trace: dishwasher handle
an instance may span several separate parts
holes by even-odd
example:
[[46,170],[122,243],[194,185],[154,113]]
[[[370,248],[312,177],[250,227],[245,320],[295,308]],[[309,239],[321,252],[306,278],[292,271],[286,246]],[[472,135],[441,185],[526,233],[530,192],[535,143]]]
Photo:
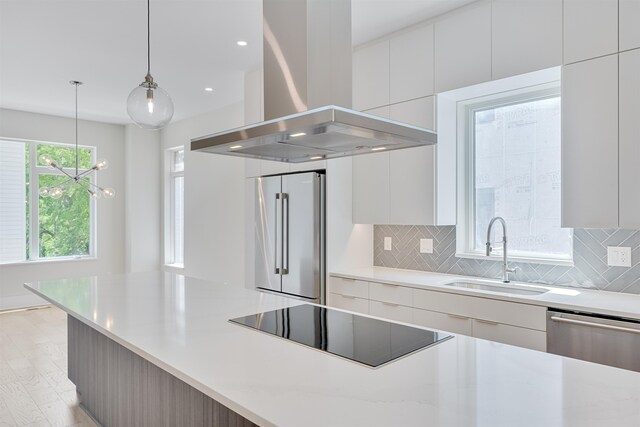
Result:
[[621,332],[630,333],[640,335],[640,329],[627,328],[625,327],[610,325],[606,324],[566,318],[555,316],[551,316],[550,320],[558,322],[578,325],[597,328],[614,331]]

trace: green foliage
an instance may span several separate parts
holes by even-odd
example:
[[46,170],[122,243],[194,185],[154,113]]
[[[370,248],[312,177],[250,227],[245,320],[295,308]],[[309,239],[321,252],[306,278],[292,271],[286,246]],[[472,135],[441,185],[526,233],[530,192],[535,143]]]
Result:
[[[67,147],[63,146],[38,144],[36,156],[38,165],[45,166],[40,160],[40,156],[44,154],[49,156],[60,166],[66,168],[75,168],[75,147]],[[93,163],[90,149],[84,148],[79,148],[78,153],[78,163],[80,169],[88,169],[92,167]]]
[[[54,199],[50,197],[39,197],[39,215],[40,257],[55,257],[85,255],[89,255],[90,235],[90,197],[86,189],[76,184],[70,184],[60,199]],[[40,174],[39,179],[39,188],[60,186],[67,178],[62,176]],[[88,178],[83,178],[81,181],[86,188],[88,185]]]

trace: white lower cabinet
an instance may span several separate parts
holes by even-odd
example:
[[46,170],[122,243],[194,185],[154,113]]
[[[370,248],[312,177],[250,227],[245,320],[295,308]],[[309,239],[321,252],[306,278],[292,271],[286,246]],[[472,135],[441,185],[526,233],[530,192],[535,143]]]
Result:
[[369,300],[369,315],[375,316],[406,323],[412,323],[413,320],[412,309],[413,308],[392,303]]
[[413,323],[418,325],[448,332],[470,336],[472,336],[472,319],[468,317],[425,310],[413,308]]
[[356,297],[330,293],[328,295],[328,305],[332,307],[365,314],[369,314],[369,300]]
[[473,319],[472,336],[474,337],[511,345],[542,351],[546,351],[546,332],[519,327],[495,322]]
[[390,284],[330,276],[328,287],[328,305],[334,307],[351,311],[453,333],[546,352],[546,307],[445,292],[419,289],[399,284]]

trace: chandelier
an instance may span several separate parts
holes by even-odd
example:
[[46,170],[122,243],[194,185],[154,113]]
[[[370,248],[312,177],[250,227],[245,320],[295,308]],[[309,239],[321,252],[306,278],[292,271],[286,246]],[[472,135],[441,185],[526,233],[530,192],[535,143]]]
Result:
[[106,169],[109,166],[107,160],[103,159],[98,160],[93,167],[81,172],[79,170],[78,126],[78,87],[84,83],[77,81],[69,81],[75,88],[75,174],[73,175],[67,172],[61,165],[48,155],[44,154],[39,157],[40,162],[51,167],[65,175],[68,178],[59,185],[52,187],[44,187],[40,189],[40,195],[44,197],[48,196],[58,200],[70,187],[76,185],[86,190],[92,199],[99,199],[102,195],[106,198],[113,198],[116,191],[112,188],[102,188],[92,183],[90,179],[83,179],[88,177],[95,171]]

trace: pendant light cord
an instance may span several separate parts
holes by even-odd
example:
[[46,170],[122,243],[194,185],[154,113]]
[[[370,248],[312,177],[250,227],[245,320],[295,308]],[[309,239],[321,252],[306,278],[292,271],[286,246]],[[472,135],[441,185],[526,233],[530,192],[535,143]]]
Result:
[[148,55],[147,56],[148,64],[147,75],[150,75],[150,0],[147,0],[147,51]]

